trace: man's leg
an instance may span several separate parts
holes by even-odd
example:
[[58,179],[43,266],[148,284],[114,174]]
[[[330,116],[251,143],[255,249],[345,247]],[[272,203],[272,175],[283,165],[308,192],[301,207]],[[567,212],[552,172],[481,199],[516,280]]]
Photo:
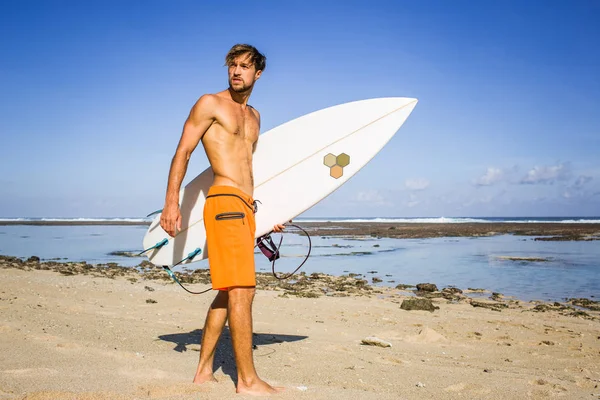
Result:
[[238,375],[237,392],[242,393],[261,395],[275,393],[279,392],[282,388],[274,388],[259,378],[254,367],[252,349],[252,304],[255,292],[255,287],[234,287],[229,289],[229,325],[231,333]]
[[228,291],[219,291],[211,305],[208,311],[202,336],[199,362],[193,383],[203,383],[209,381],[216,381],[213,374],[213,368],[216,346],[227,319],[228,295]]

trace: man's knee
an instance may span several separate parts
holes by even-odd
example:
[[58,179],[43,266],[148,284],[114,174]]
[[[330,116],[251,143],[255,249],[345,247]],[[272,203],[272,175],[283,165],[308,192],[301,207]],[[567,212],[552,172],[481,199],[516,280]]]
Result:
[[248,287],[238,286],[236,287],[230,287],[228,293],[230,302],[239,302],[252,301],[255,294],[255,287]]

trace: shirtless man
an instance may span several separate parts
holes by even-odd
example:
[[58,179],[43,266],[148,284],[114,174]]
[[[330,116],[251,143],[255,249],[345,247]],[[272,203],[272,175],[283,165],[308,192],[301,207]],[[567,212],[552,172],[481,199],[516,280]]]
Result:
[[[216,346],[225,324],[229,320],[238,377],[236,392],[254,395],[267,395],[279,392],[283,388],[274,388],[259,378],[254,366],[252,350],[252,305],[255,293],[254,243],[256,202],[252,198],[254,189],[252,159],[258,138],[260,126],[260,113],[247,103],[255,83],[259,79],[266,64],[266,58],[252,46],[239,44],[232,47],[226,57],[228,72],[229,88],[219,93],[202,95],[193,107],[184,125],[183,132],[171,165],[165,203],[161,218],[161,226],[172,237],[181,229],[181,215],[179,205],[179,191],[192,153],[201,140],[214,173],[213,183],[208,193],[204,210],[204,222],[207,233],[208,259],[210,268],[212,285],[218,292],[208,311],[203,332],[199,362],[194,382],[199,383],[216,380],[213,374],[213,365]],[[273,230],[279,232],[284,229],[284,225],[276,225]]]

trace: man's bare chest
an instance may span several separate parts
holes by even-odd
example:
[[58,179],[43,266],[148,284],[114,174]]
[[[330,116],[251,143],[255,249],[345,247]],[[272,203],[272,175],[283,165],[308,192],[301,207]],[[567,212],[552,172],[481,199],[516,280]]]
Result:
[[240,139],[248,140],[253,142],[257,140],[259,132],[259,124],[257,119],[253,112],[249,109],[245,109],[231,107],[227,107],[220,112],[217,119],[217,123],[228,133]]

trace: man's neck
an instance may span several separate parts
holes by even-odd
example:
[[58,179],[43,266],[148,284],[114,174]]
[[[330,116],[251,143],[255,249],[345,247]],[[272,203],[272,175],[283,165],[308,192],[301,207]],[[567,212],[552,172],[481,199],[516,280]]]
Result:
[[241,93],[233,91],[231,88],[227,88],[230,96],[232,100],[239,104],[243,106],[246,106],[252,91],[252,88],[247,91]]

